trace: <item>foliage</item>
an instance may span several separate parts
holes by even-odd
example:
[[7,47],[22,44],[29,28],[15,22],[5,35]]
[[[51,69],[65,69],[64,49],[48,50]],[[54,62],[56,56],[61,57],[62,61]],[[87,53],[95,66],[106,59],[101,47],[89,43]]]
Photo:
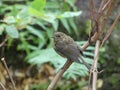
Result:
[[[81,11],[77,11],[75,12],[67,10],[69,11],[67,11],[59,10],[62,7],[64,7],[64,5],[59,5],[58,1],[50,1],[46,2],[46,0],[35,0],[28,6],[18,5],[14,5],[8,6],[10,8],[5,8],[5,7],[1,9],[2,13],[4,12],[5,15],[3,20],[0,21],[3,22],[1,25],[2,30],[1,33],[5,31],[10,37],[15,38],[19,38],[22,43],[18,45],[18,49],[22,49],[26,51],[28,53],[32,48],[32,50],[36,48],[41,49],[45,44],[49,39],[51,44],[52,42],[50,39],[51,35],[52,37],[53,30],[57,30],[59,25],[60,20],[61,21],[66,30],[70,33],[72,30],[73,29],[76,34],[78,34],[76,26],[74,23],[74,21],[73,17],[81,14]],[[59,3],[64,4],[71,3],[69,4],[73,6],[72,1],[68,1]],[[13,28],[14,25],[14,30],[5,30],[9,28],[9,24]],[[53,11],[54,8],[56,8],[52,5],[54,5],[57,4],[58,9],[57,9]],[[9,13],[5,13],[6,12],[6,11],[3,10],[10,10],[10,12]],[[65,8],[69,8],[69,5],[65,5]],[[29,42],[30,41],[32,41],[33,42],[31,46]],[[51,4],[51,7],[48,7],[49,4]],[[23,46],[28,46],[28,49],[26,49],[26,47]],[[36,44],[36,43],[39,43],[37,47]],[[28,42],[25,43],[26,39]],[[3,28],[7,27],[6,28],[6,29]],[[72,28],[72,29],[70,28],[71,26]],[[32,45],[35,44],[35,46]],[[4,3],[3,1],[2,3]],[[8,5],[4,5],[6,6]],[[36,39],[37,37],[37,41]],[[48,46],[49,48],[49,45]]]
[[[14,39],[16,39],[20,42],[17,45],[17,50],[22,50],[26,52],[26,56],[25,60],[32,65],[37,64],[39,68],[42,64],[47,63],[49,62],[56,70],[57,73],[59,70],[64,64],[66,60],[58,55],[53,49],[52,47],[53,43],[52,37],[53,31],[58,30],[60,30],[59,27],[62,23],[62,25],[68,34],[69,33],[75,33],[76,36],[78,36],[79,32],[77,29],[75,22],[75,16],[79,16],[82,12],[80,11],[76,11],[75,6],[72,4],[75,2],[71,2],[68,0],[65,1],[67,2],[62,2],[54,0],[54,3],[52,0],[47,2],[44,0],[35,0],[32,2],[27,4],[30,6],[20,5],[16,5],[18,4],[12,5],[10,6],[5,5],[5,7],[0,10],[4,9],[9,10],[11,11],[7,13],[3,12],[1,13],[4,13],[4,19],[1,20],[1,29],[2,27],[1,35],[4,35],[5,32],[10,37],[8,41],[8,45],[10,46],[14,43]],[[83,65],[76,63],[74,63],[67,71],[64,75],[65,78],[68,79],[70,78],[77,79],[77,76],[85,76],[89,73],[87,73],[87,68]],[[41,85],[34,85],[30,88],[42,88]],[[90,52],[91,51],[87,51],[86,50],[85,55],[92,56]],[[90,63],[91,63],[91,59],[89,58],[85,58],[85,60]],[[75,11],[70,11],[70,7],[68,6],[71,6],[74,10]],[[66,10],[61,9],[61,7],[65,7]],[[93,47],[90,47],[89,50],[93,50]],[[54,5],[56,5],[56,10],[54,6]],[[50,5],[47,4],[52,4]]]
[[[80,36],[79,36],[81,32],[76,25],[77,20],[77,16],[81,15],[82,11],[77,11],[77,9],[74,3],[80,0],[27,0],[10,0],[12,1],[6,0],[1,0],[0,3],[0,42],[5,36],[3,35],[9,35],[8,41],[7,43],[8,49],[9,50],[4,53],[8,53],[8,51],[11,53],[10,49],[12,46],[16,48],[17,51],[25,51],[26,55],[25,62],[29,63],[32,65],[37,64],[40,68],[42,64],[47,63],[48,63],[56,69],[56,73],[62,67],[65,62],[65,59],[61,57],[57,54],[54,51],[52,47],[53,42],[52,38],[51,38],[54,31],[56,30],[65,32],[71,35],[74,35],[71,37],[80,38]],[[111,37],[115,39],[114,40],[108,41],[106,46],[102,48],[100,55],[100,59],[99,61],[102,68],[106,71],[99,75],[99,77],[102,77],[105,81],[104,85],[114,87],[115,90],[119,85],[119,78],[117,81],[116,79],[119,75],[120,70],[119,69],[120,62],[119,49],[120,49],[119,42],[119,31],[115,35],[113,32],[114,37]],[[87,70],[84,65],[79,64],[74,62],[64,75],[65,79],[71,78],[76,79],[77,77],[75,76],[83,76],[87,75]],[[84,59],[91,64],[91,59],[93,56],[93,52],[94,47],[89,47],[84,53],[88,58],[85,57]],[[90,26],[91,21],[90,23],[89,19],[86,23],[86,28],[84,28],[86,34],[89,34]],[[43,85],[39,86],[34,85],[30,88],[36,89],[34,88],[39,88]],[[65,90],[69,86],[65,85],[64,84],[63,90]],[[119,23],[118,26],[114,28],[118,30],[119,30],[119,26]],[[109,24],[113,22],[113,20],[110,21]],[[116,7],[114,11],[118,10],[119,11]],[[16,62],[12,58],[13,61],[10,62]],[[74,87],[72,85],[71,83],[71,87]],[[17,49],[16,46],[16,42],[17,44]],[[118,44],[119,45],[114,45],[114,44]],[[111,16],[113,17],[115,14]],[[12,57],[16,59],[14,56]],[[45,87],[47,86],[43,86],[43,88]],[[82,43],[83,44],[78,44],[80,45],[84,44]],[[80,43],[82,42],[77,42]],[[115,47],[117,48],[112,48]]]
[[[54,48],[48,48],[50,49],[40,50],[35,51],[28,55],[27,59],[29,59],[29,60],[28,62],[34,65],[35,64],[37,64],[39,66],[44,63],[51,62],[51,63],[56,69],[57,72],[61,67],[62,69],[62,67],[66,61],[65,58],[62,57],[57,54],[56,53],[53,49]],[[88,75],[87,69],[84,65],[77,63],[75,63],[71,65],[69,69],[65,72],[64,77],[68,78],[66,79],[72,78],[76,79],[77,77],[75,76],[84,76]],[[88,49],[83,53],[87,56],[86,58],[83,59],[90,64],[92,64],[92,62],[93,54],[90,52],[94,50],[94,47],[88,47]],[[78,42],[79,46],[80,45],[84,43],[86,42]],[[90,58],[90,56],[91,58],[90,60]],[[87,57],[89,57],[89,58],[88,58]]]
[[[59,25],[62,24],[66,31],[66,32],[71,33],[75,33],[76,36],[78,36],[78,32],[79,33],[75,24],[75,16],[79,16],[82,12],[81,11],[77,11],[75,6],[74,5],[75,1],[73,0],[67,0],[63,2],[64,1],[58,0],[59,1],[53,0],[48,1],[44,0],[35,0],[31,2],[25,2],[29,5],[27,6],[23,4],[21,6],[20,4],[16,4],[17,2],[16,0],[13,5],[9,6],[3,1],[4,2],[0,1],[3,5],[0,12],[3,13],[4,17],[1,21],[1,27],[2,31],[0,32],[1,34],[1,36],[4,32],[10,36],[8,37],[10,37],[8,41],[9,47],[13,42],[13,40],[18,38],[19,39],[19,43],[17,46],[17,50],[24,50],[26,53],[27,54],[26,61],[30,63],[31,64],[36,64],[39,66],[47,62],[50,62],[57,70],[57,71],[62,67],[65,62],[65,61],[63,58],[56,54],[52,48],[53,41],[51,38],[54,30],[59,30]],[[84,71],[86,69],[85,66],[75,63],[68,69],[68,71],[63,75],[67,78],[76,78],[76,75],[84,76],[87,75],[87,71],[88,70]],[[87,51],[86,50],[85,55],[92,56],[94,55],[89,52],[91,51]],[[91,63],[91,59],[90,58],[86,58],[87,62]],[[72,11],[71,12],[71,7],[74,10]],[[11,11],[9,12],[5,13],[7,12],[5,11]]]

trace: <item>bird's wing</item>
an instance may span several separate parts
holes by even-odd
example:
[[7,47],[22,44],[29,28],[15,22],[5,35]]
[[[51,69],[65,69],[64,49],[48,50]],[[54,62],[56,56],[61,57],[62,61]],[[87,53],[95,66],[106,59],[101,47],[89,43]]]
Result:
[[[79,47],[77,46],[77,44],[68,44],[68,45],[63,45],[62,43],[61,45],[59,44],[59,46],[56,46],[55,50],[56,50],[56,52],[58,52],[60,55],[63,56],[73,61],[76,61],[76,62],[84,64],[87,68],[90,69],[90,65],[88,63],[86,63],[81,56],[80,57],[82,50],[81,51]],[[79,59],[81,59],[79,60]],[[80,61],[80,60],[82,60]],[[81,62],[82,61],[82,62]]]
[[72,60],[73,61],[80,62],[78,58],[80,54],[79,50],[76,45],[72,44],[69,44],[65,45],[61,44],[60,46],[60,44],[55,47],[56,52],[57,52],[61,55],[67,58]]

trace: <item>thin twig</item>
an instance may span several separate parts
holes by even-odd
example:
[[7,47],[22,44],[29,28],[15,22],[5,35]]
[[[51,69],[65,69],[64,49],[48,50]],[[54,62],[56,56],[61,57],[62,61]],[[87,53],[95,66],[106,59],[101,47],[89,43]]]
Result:
[[101,41],[97,40],[95,50],[94,60],[93,69],[93,78],[92,82],[93,80],[92,85],[92,90],[96,90],[97,77],[98,72],[97,69],[98,58],[99,54],[100,42]]
[[91,24],[92,29],[93,27],[93,22],[95,18],[96,14],[95,7],[95,5],[93,1],[94,0],[90,0],[90,12]]
[[[103,14],[100,15],[99,13],[96,20],[98,21],[96,22],[99,22],[99,26],[97,27],[99,27],[98,30],[99,28],[98,32],[95,32],[93,36],[91,38],[91,42],[94,42],[99,39],[104,30],[106,23],[107,20],[110,15],[110,13],[112,9],[112,4],[109,4],[111,5],[107,5],[109,6],[106,12],[106,14],[104,18],[103,17],[100,23],[99,21],[101,16]],[[114,0],[110,3],[113,3],[114,6],[115,1]],[[100,13],[103,12],[102,10]]]
[[92,69],[91,67],[90,71],[89,76],[88,88],[88,90],[92,89],[91,88],[91,81],[92,77],[91,79],[92,75],[92,71],[91,73]]
[[8,35],[6,35],[5,39],[0,43],[0,47],[1,47],[5,44],[8,39]]
[[100,34],[102,34],[105,27],[107,21],[110,15],[115,4],[115,1],[117,0],[111,0],[111,2],[109,2],[107,6],[108,6],[106,9],[105,15],[103,19],[102,18],[101,23]]
[[104,11],[109,4],[111,0],[108,0],[104,6],[102,7],[102,11]]
[[95,20],[96,13],[95,9],[95,5],[93,1],[94,0],[90,0],[89,5],[90,3],[90,16],[91,24],[91,28],[89,32],[89,44],[91,42],[91,38],[94,32],[95,22],[94,24]]
[[[97,73],[99,73],[97,69],[98,55],[99,54],[100,42],[98,39],[96,42],[95,53],[94,58],[94,62],[91,68],[89,76],[89,81],[88,90],[91,90],[90,84],[91,86],[90,82],[91,84],[91,79],[93,79],[92,82],[92,90],[96,90],[96,85],[97,77]],[[92,76],[93,76],[93,77],[92,78]]]
[[112,32],[115,25],[120,18],[120,13],[116,18],[113,23],[107,31],[107,32],[104,38],[100,47],[102,47],[102,46],[104,43],[109,37]]
[[4,57],[1,59],[1,60],[3,64],[4,65],[8,75],[10,79],[13,86],[13,90],[16,90],[15,84],[12,77],[11,76],[8,68]]
[[2,83],[0,81],[0,85],[3,90],[7,90],[6,89]]
[[90,45],[89,40],[82,46],[82,51],[83,51]]
[[[98,11],[98,14],[96,18],[97,21],[100,21],[101,16],[105,15],[102,13],[109,7],[108,5],[110,3],[109,1],[111,1],[111,0],[109,0],[105,3],[105,0],[102,0],[101,4]],[[105,3],[105,4],[104,4]]]
[[105,0],[102,0],[100,6],[98,10],[98,15],[99,13],[100,12],[101,12],[104,4],[105,2]]
[[54,87],[58,80],[62,77],[63,73],[67,70],[72,63],[72,61],[71,60],[67,60],[67,61],[62,69],[60,70],[52,81],[48,88],[46,89],[49,90],[53,90]]

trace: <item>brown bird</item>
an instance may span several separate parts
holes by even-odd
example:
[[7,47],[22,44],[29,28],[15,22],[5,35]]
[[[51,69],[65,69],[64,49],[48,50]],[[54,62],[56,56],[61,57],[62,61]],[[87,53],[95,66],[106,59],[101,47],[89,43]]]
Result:
[[61,32],[54,32],[54,38],[53,36],[54,40],[54,48],[57,53],[63,57],[68,58],[66,59],[70,60],[80,63],[84,64],[88,69],[89,70],[90,69],[90,65],[84,61],[82,57],[80,56],[84,54],[83,53],[81,49],[75,42],[71,37]]

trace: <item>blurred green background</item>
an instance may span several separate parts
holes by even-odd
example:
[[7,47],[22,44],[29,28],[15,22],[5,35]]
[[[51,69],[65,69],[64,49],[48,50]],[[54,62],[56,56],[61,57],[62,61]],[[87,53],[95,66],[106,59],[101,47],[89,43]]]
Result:
[[[0,3],[0,43],[7,37],[8,40],[4,46],[0,47],[0,51],[1,59],[4,55],[7,63],[16,85],[17,90],[45,90],[55,75],[64,64],[66,61],[66,59],[59,56],[53,49],[53,40],[52,36],[54,31],[60,31],[65,33],[69,35],[81,46],[86,42],[89,36],[90,24],[89,13],[89,2],[86,0],[10,0],[1,0]],[[120,20],[114,28],[113,32],[111,36],[104,46],[100,51],[99,62],[99,70],[104,70],[104,72],[98,75],[98,82],[97,86],[99,90],[120,90],[120,53],[119,55],[120,47],[120,37],[119,39],[120,31]],[[77,63],[73,63],[70,67],[64,74],[62,79],[56,84],[55,90],[86,90],[88,83],[88,73],[87,68],[83,65]],[[2,64],[0,62],[0,81],[5,85],[6,89],[10,90],[11,89],[10,85],[10,81],[6,72]],[[118,0],[115,5],[114,9],[107,23],[106,29],[109,28],[120,11],[120,1]],[[86,56],[84,59],[91,65],[93,61],[94,51],[94,45],[87,48],[84,52]],[[98,8],[100,4],[100,0],[95,0],[96,8]]]

